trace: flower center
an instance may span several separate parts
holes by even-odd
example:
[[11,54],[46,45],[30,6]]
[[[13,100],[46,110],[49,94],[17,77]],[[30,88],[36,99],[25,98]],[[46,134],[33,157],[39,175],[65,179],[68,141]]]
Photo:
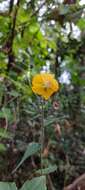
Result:
[[50,81],[45,81],[43,85],[43,86],[45,90],[49,89],[51,85]]

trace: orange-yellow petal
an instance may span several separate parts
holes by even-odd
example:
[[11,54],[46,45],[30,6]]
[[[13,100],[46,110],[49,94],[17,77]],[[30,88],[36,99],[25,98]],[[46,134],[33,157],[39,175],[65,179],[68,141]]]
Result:
[[56,79],[55,79],[53,74],[47,73],[40,73],[42,74],[38,74],[34,76],[32,83],[32,89],[34,93],[40,95],[47,100],[48,99],[49,99],[51,95],[55,92],[59,90],[59,85]]
[[53,90],[55,92],[59,90],[59,84],[54,78],[52,81],[52,87],[51,87]]
[[32,81],[32,85],[41,84],[42,82],[42,76],[39,74],[38,74],[34,76]]
[[43,96],[45,100],[48,100],[54,92],[50,89],[46,90],[48,91],[43,91],[42,94],[42,98]]

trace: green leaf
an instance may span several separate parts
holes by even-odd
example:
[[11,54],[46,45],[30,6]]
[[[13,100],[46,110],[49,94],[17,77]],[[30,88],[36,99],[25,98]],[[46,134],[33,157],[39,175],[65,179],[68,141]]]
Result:
[[20,167],[27,158],[33,155],[40,150],[40,145],[38,143],[32,142],[34,143],[31,143],[28,145],[26,150],[20,162],[17,166],[13,171],[13,173]]
[[[42,169],[42,174],[44,175],[55,172],[57,170],[57,166],[55,165],[53,166],[49,166],[48,168]],[[39,173],[41,173],[41,169],[36,172],[37,173],[41,174]]]
[[17,92],[18,91],[13,90],[10,92],[8,92],[8,94],[14,97],[17,97],[21,95]]
[[81,86],[85,86],[85,79],[80,79],[79,81]]
[[81,30],[85,29],[85,18],[81,18],[81,20],[80,18],[77,24],[78,26]]
[[0,152],[2,152],[6,151],[6,148],[4,144],[0,143]]
[[57,119],[53,117],[49,117],[49,118],[44,120],[44,125],[47,126],[51,125],[52,124],[56,121],[57,121]]
[[0,132],[0,138],[4,138],[9,139],[12,137],[11,134],[12,133],[9,133],[6,129],[2,129],[1,127]]
[[37,177],[29,181],[26,181],[25,183],[20,190],[47,190],[46,185],[46,177],[44,176],[40,176],[42,177]]
[[39,25],[36,23],[32,23],[34,24],[29,27],[29,31],[33,34],[37,32],[38,32],[39,28]]
[[28,12],[24,9],[21,7],[20,7],[18,12],[17,23],[17,24],[27,22],[29,18]]
[[15,184],[16,183],[10,183],[4,182],[0,182],[0,190],[17,190],[17,188]]
[[5,118],[9,121],[13,119],[13,116],[10,109],[8,108],[3,107],[1,111],[0,112],[0,118]]
[[[47,190],[46,185],[46,177],[44,176],[40,176],[42,177],[37,177],[29,181],[26,181],[20,190]],[[10,183],[6,182],[0,182],[0,190],[17,190],[17,188],[15,184],[16,183],[12,183],[8,182]]]

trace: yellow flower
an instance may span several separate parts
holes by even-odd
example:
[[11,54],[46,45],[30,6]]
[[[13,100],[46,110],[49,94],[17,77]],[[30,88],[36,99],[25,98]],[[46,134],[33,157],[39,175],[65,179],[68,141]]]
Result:
[[47,73],[39,73],[41,74],[37,74],[33,77],[32,84],[32,89],[34,93],[39,95],[43,97],[44,99],[48,100],[53,93],[58,91],[59,89],[59,84],[56,79],[55,79],[53,74]]

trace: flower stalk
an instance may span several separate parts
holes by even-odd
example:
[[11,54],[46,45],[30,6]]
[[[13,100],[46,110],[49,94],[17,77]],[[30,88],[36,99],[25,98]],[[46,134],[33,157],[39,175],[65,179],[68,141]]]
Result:
[[44,102],[45,101],[41,100],[41,149],[40,153],[41,167],[41,174],[42,176],[43,163],[42,155],[44,146]]

